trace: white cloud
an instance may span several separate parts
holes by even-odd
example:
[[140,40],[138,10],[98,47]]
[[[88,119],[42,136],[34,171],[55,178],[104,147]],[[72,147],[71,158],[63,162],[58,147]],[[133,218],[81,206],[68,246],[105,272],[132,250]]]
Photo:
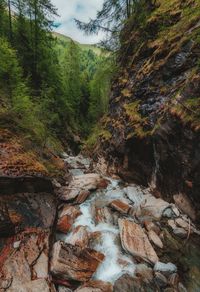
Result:
[[103,1],[104,0],[52,0],[52,2],[58,9],[58,13],[60,17],[55,20],[61,22],[61,26],[54,30],[58,32],[68,36],[81,43],[96,43],[100,41],[103,37],[105,35],[102,33],[97,34],[99,35],[94,35],[88,36],[86,35],[76,27],[76,25],[73,19],[76,18],[82,21],[88,21],[90,17],[91,18],[95,18],[97,10],[101,9]]

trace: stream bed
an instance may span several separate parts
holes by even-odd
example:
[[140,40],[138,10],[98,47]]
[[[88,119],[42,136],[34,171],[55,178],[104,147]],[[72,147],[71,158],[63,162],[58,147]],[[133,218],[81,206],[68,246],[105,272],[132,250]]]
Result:
[[[132,292],[135,287],[142,291],[200,291],[200,266],[199,231],[186,215],[182,213],[176,206],[152,195],[150,190],[133,184],[127,184],[123,181],[95,173],[90,167],[90,161],[82,156],[72,157],[66,155],[65,160],[71,176],[71,182],[59,190],[59,197],[61,202],[57,227],[57,241],[64,245],[72,257],[65,267],[60,267],[53,264],[52,272],[56,277],[67,281],[68,287],[73,290],[84,291],[85,283],[90,283],[87,291],[97,291],[92,289],[101,289],[99,291],[117,291]],[[89,275],[85,276],[85,268],[80,266],[85,263],[82,258],[80,263],[70,266],[77,256],[77,252],[82,257],[82,252],[90,252],[94,251],[98,253],[98,257],[102,255],[101,259]],[[85,266],[93,266],[93,261]],[[84,280],[79,281],[80,273]],[[56,253],[55,249],[53,255],[53,262]],[[110,285],[103,288],[106,282]],[[68,271],[64,276],[64,268]],[[79,249],[74,251],[73,246]],[[73,272],[68,272],[71,268]]]

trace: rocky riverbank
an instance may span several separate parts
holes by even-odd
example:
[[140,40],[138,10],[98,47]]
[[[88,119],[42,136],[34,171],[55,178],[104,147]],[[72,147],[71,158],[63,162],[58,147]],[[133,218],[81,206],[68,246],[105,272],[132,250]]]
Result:
[[65,170],[62,179],[50,178],[44,168],[33,155],[29,160],[22,159],[18,162],[12,159],[7,159],[12,153],[13,157],[19,154],[24,157],[29,157],[19,144],[10,139],[8,143],[1,143],[0,212],[0,291],[46,292],[51,291],[68,292],[72,291],[93,292],[122,291],[126,292],[139,291],[198,291],[200,287],[199,277],[200,273],[199,259],[200,255],[198,244],[200,233],[190,218],[182,210],[177,203],[173,204],[156,197],[152,194],[150,189],[133,184],[128,184],[116,176],[108,176],[94,168],[92,161],[80,155],[75,157],[65,155],[62,163]]
[[[133,184],[127,184],[119,179],[100,175],[91,171],[90,161],[81,156],[71,157],[66,155],[65,160],[71,176],[64,186],[58,187],[56,192],[60,200],[57,227],[57,234],[52,253],[50,269],[53,281],[59,291],[131,291],[187,291],[198,291],[200,284],[197,275],[200,271],[198,264],[186,262],[183,268],[183,261],[176,256],[181,249],[188,250],[182,257],[185,259],[190,257],[189,248],[194,238],[199,238],[200,233],[190,219],[178,207],[152,195],[150,190]],[[197,273],[191,279],[189,275],[195,269]]]

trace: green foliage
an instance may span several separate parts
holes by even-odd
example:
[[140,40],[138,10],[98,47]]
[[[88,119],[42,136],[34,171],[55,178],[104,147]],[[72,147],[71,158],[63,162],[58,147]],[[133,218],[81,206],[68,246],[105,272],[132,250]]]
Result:
[[1,107],[0,114],[0,120],[5,119],[5,115],[10,118],[17,129],[21,129],[31,139],[42,145],[53,144],[59,138],[65,138],[69,133],[74,132],[84,137],[89,134],[91,128],[107,109],[109,88],[111,74],[110,61],[106,62],[107,53],[102,52],[101,49],[91,45],[80,45],[70,39],[60,35],[52,36],[51,27],[56,10],[49,0],[16,0],[8,1],[0,0],[0,103]]
[[109,96],[110,92],[110,84],[112,75],[115,70],[115,66],[112,58],[110,57],[111,58],[106,58],[101,61],[98,66],[93,78],[90,83],[90,95],[89,116],[89,120],[93,123],[98,121],[108,109]]
[[27,85],[23,80],[22,75],[22,70],[19,65],[15,51],[9,46],[8,42],[4,39],[0,38],[0,57],[1,55],[0,64],[0,76],[1,88],[4,88],[4,95],[7,107],[7,112],[11,114],[14,118],[18,125],[23,129],[27,131],[31,131],[34,135],[37,140],[41,142],[41,135],[45,133],[45,128],[43,124],[39,120],[34,105],[31,100],[29,91]]
[[86,140],[85,139],[84,147],[85,149],[92,150],[97,143],[99,138],[106,140],[112,139],[111,138],[112,136],[110,132],[102,128],[101,125],[98,124],[93,127],[90,134]]

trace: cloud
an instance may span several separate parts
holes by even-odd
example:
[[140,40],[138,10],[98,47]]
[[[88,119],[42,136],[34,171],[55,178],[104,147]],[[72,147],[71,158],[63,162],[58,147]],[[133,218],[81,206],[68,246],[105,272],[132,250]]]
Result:
[[104,33],[100,32],[98,35],[94,35],[88,36],[78,29],[74,21],[74,17],[82,21],[87,21],[91,18],[95,18],[97,10],[101,9],[104,0],[52,0],[52,2],[58,10],[59,17],[54,21],[62,24],[54,30],[58,32],[68,36],[81,43],[96,43],[103,39]]

